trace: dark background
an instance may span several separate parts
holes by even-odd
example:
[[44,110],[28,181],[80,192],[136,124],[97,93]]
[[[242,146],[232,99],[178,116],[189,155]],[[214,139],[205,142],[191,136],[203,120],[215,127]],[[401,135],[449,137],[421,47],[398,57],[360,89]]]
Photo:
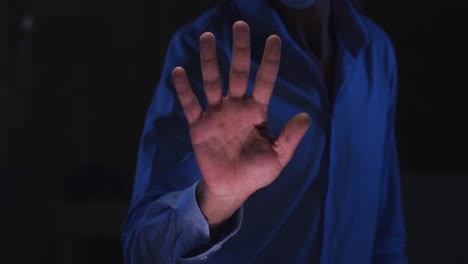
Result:
[[[39,1],[1,0],[0,5],[0,200],[1,207],[0,222],[0,263],[121,263],[120,230],[130,198],[138,143],[146,111],[156,86],[168,41],[175,29],[193,19],[217,1],[163,0],[131,0],[109,1],[83,0],[43,0]],[[466,82],[468,54],[467,26],[468,9],[464,1],[368,0],[355,2],[360,9],[384,28],[393,40],[398,59],[400,81],[397,129],[402,175],[402,185],[408,236],[408,252],[411,263],[468,263],[468,205],[467,127],[468,97]]]

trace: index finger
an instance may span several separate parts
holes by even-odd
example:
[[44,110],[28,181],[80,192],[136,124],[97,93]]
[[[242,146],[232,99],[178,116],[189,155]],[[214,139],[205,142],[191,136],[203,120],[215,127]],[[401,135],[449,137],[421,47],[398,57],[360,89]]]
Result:
[[268,105],[277,76],[279,68],[280,63],[281,51],[281,40],[277,35],[273,35],[268,38],[266,42],[265,49],[260,67],[257,74],[256,79],[252,93],[252,97],[261,104]]

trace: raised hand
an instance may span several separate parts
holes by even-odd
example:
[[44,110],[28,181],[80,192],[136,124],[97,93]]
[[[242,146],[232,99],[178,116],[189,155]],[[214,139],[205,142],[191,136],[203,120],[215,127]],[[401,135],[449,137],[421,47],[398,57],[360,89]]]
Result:
[[304,113],[298,114],[288,122],[276,140],[270,136],[267,126],[268,105],[277,76],[281,54],[281,39],[274,34],[267,39],[263,58],[255,82],[251,96],[247,97],[246,92],[250,69],[250,28],[245,22],[239,21],[233,25],[233,50],[228,91],[227,95],[223,98],[222,89],[222,77],[217,63],[215,38],[212,33],[204,33],[200,38],[201,67],[208,106],[204,113],[191,88],[185,70],[177,66],[173,72],[174,85],[190,127],[191,140],[197,161],[203,177],[197,187],[197,195],[199,206],[212,227],[221,223],[230,217],[252,193],[272,183],[290,160],[297,146],[310,125],[310,117]]

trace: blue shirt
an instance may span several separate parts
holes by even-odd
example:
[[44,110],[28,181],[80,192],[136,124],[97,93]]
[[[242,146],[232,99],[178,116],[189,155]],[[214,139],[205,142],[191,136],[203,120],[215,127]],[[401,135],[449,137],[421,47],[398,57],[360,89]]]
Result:
[[[399,173],[394,130],[394,122],[397,79],[395,56],[389,38],[378,26],[359,13],[345,0],[332,0],[332,14],[336,32],[338,58],[333,89],[328,89],[316,66],[289,34],[269,0],[226,0],[176,32],[169,46],[161,80],[148,112],[140,147],[132,203],[124,227],[123,244],[126,263],[318,263],[325,264],[406,263],[405,246],[405,230],[400,197]],[[296,151],[292,159],[273,184],[253,194],[225,225],[221,236],[211,239],[208,224],[196,202],[195,187],[200,178],[200,172],[192,150],[187,122],[174,90],[170,72],[177,66],[183,66],[187,70],[193,89],[202,107],[206,106],[201,76],[198,39],[203,32],[212,31],[217,38],[218,57],[226,90],[231,58],[232,26],[236,20],[245,20],[251,26],[252,67],[248,93],[260,63],[266,38],[274,33],[283,39],[281,65],[269,109],[269,125],[273,134],[277,135],[289,119],[299,112],[306,112],[311,116],[312,124]]]

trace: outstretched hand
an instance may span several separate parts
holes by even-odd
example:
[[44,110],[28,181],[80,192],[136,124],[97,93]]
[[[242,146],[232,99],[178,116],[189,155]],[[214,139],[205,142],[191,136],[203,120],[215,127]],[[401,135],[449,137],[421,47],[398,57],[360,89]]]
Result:
[[292,118],[283,129],[278,138],[272,138],[268,131],[267,124],[268,106],[279,68],[281,53],[281,39],[275,35],[270,36],[266,41],[263,58],[257,74],[251,96],[246,96],[251,61],[250,48],[250,28],[245,22],[239,21],[233,25],[233,51],[227,96],[222,95],[222,78],[217,62],[215,38],[212,33],[203,33],[200,39],[201,68],[208,106],[204,113],[191,88],[186,72],[182,67],[176,67],[173,72],[174,85],[179,99],[189,124],[191,140],[197,161],[202,174],[202,178],[197,189],[198,202],[202,211],[212,226],[221,223],[232,215],[252,193],[272,183],[290,160],[297,146],[311,124],[308,114],[301,113]]

